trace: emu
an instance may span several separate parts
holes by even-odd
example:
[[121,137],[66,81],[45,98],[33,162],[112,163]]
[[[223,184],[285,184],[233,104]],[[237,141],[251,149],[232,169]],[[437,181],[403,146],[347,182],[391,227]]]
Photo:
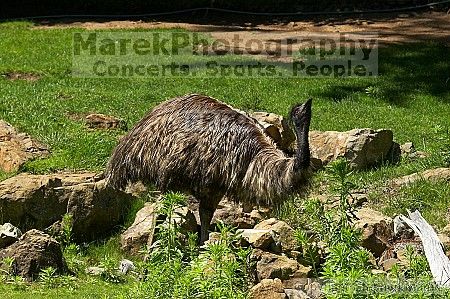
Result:
[[109,160],[105,175],[107,183],[114,188],[123,188],[130,182],[140,181],[153,184],[161,191],[177,191],[189,193],[199,200],[200,228],[200,245],[208,239],[208,232],[211,220],[220,200],[225,196],[237,202],[242,201],[257,204],[271,205],[279,203],[284,198],[301,190],[308,180],[310,172],[310,154],[308,136],[311,117],[311,99],[303,104],[296,105],[291,109],[290,116],[294,125],[297,139],[297,149],[294,157],[287,157],[262,130],[255,120],[235,110],[231,107],[211,97],[195,94],[191,94],[172,99],[159,104],[142,119],[134,127],[119,143]]

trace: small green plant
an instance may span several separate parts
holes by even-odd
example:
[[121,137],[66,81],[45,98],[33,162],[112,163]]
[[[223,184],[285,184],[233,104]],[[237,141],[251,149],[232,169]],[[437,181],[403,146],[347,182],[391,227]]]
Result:
[[294,235],[298,244],[301,245],[303,256],[304,261],[307,265],[311,265],[314,274],[317,278],[319,275],[319,270],[318,270],[321,257],[320,250],[312,236],[308,236],[308,235],[305,231],[301,229],[297,229]]
[[52,267],[48,267],[46,268],[41,270],[38,278],[41,284],[46,287],[49,288],[54,288],[58,286],[58,283],[56,275],[56,269]]
[[63,216],[61,223],[60,231],[59,234],[58,239],[61,244],[62,247],[64,248],[68,246],[73,242],[72,238],[73,238],[72,234],[73,222],[73,215],[68,213]]
[[172,259],[182,258],[183,254],[182,245],[179,237],[181,232],[179,225],[174,218],[176,209],[185,205],[186,201],[185,196],[179,193],[168,193],[162,197],[160,204],[159,213],[166,217],[163,218],[157,226],[156,242],[154,242],[150,257],[153,261],[168,262],[170,263]]
[[173,298],[177,299],[192,298],[217,299],[242,299],[246,298],[250,269],[247,261],[251,249],[244,249],[236,245],[240,237],[236,229],[221,223],[217,224],[221,235],[218,239],[205,245],[199,250],[197,243],[197,234],[188,234],[186,242],[179,242],[180,227],[170,216],[176,209],[184,203],[184,197],[178,194],[170,193],[163,197],[161,210],[167,218],[158,225],[157,241],[159,245],[154,248],[147,262],[138,266],[144,281],[133,292],[133,298]]
[[406,245],[406,255],[408,262],[408,266],[405,272],[405,277],[410,278],[426,277],[430,277],[430,271],[428,262],[426,258],[423,254],[419,254],[412,245]]
[[[314,273],[318,275],[320,274],[329,279],[337,279],[337,277],[347,277],[350,273],[353,275],[363,275],[370,267],[370,253],[365,249],[360,246],[361,236],[361,232],[354,227],[353,220],[356,218],[354,214],[355,208],[350,201],[351,197],[351,191],[355,186],[351,181],[352,172],[347,162],[342,158],[331,163],[327,168],[327,175],[332,184],[332,191],[337,197],[337,204],[334,196],[325,202],[315,199],[307,200],[304,204],[304,214],[308,216],[308,221],[305,222],[309,231],[308,235],[304,230],[297,230],[296,235],[296,239],[303,249],[303,257],[313,268]],[[322,258],[325,260],[319,272],[319,262]],[[322,249],[317,245],[323,243]]]
[[100,276],[104,281],[112,283],[121,283],[125,281],[124,276],[119,272],[118,267],[118,261],[113,258],[109,256],[105,256],[101,262],[99,266],[104,270],[101,274]]

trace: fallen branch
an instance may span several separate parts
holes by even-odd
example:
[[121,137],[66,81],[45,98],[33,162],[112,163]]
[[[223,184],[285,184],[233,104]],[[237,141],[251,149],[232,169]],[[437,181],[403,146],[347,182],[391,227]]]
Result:
[[435,283],[440,286],[450,287],[450,261],[444,252],[443,246],[434,230],[421,215],[419,211],[412,212],[408,211],[409,217],[400,216],[401,220],[408,224],[416,233],[422,241],[426,257],[428,261]]

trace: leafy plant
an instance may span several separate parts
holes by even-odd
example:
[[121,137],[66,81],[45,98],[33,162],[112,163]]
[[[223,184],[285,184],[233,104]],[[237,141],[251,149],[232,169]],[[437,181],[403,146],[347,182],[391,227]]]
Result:
[[72,214],[67,213],[63,215],[61,223],[60,230],[58,237],[58,240],[63,248],[67,247],[68,246],[73,242],[72,238],[73,238],[72,234],[73,222],[73,218]]
[[174,219],[174,214],[176,209],[182,207],[186,202],[185,196],[179,193],[168,193],[162,197],[160,204],[159,211],[166,218],[159,221],[156,230],[157,231],[156,235],[157,241],[152,246],[150,257],[153,261],[166,262],[171,262],[171,260],[183,257],[182,245],[179,236],[181,232],[178,224]]
[[[330,180],[332,184],[332,191],[337,197],[337,205],[334,196],[325,202],[315,199],[307,200],[304,204],[304,213],[308,216],[307,227],[309,231],[308,235],[304,230],[298,229],[295,236],[298,242],[302,247],[304,259],[313,267],[313,270],[316,275],[320,274],[329,279],[334,279],[340,276],[348,276],[349,273],[363,275],[370,267],[370,253],[365,249],[360,246],[361,236],[361,232],[353,225],[355,207],[351,204],[351,190],[356,186],[350,181],[352,172],[346,160],[341,159],[331,163],[327,168],[327,176]],[[319,274],[319,262],[321,258],[325,260],[322,266],[322,270]],[[318,247],[319,243],[323,243],[325,246]]]
[[56,269],[52,267],[48,267],[46,268],[41,270],[38,277],[41,284],[48,288],[54,288],[58,286],[58,283],[56,277]]
[[124,277],[118,270],[118,261],[108,256],[105,256],[101,262],[99,266],[104,270],[100,275],[103,280],[107,282],[114,283],[121,283],[125,281]]

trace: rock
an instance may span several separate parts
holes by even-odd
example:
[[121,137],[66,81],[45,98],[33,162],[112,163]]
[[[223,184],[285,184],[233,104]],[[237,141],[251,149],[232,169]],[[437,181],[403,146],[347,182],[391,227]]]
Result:
[[261,251],[252,255],[253,259],[257,260],[256,264],[256,268],[257,278],[260,281],[264,279],[271,279],[278,278],[282,280],[287,280],[298,270],[299,266],[298,262],[287,257],[283,255],[278,255],[267,252]]
[[4,248],[10,245],[15,242],[22,236],[22,232],[16,227],[9,223],[4,223],[6,224],[0,225],[0,249]]
[[250,213],[250,218],[256,222],[257,223],[258,223],[264,220],[264,217],[262,213],[260,212],[262,211],[256,210],[252,210]]
[[382,276],[386,275],[386,271],[378,269],[372,269],[371,272],[371,274],[376,275],[382,275]]
[[388,155],[395,151],[391,148],[394,146],[392,130],[355,129],[347,132],[325,131],[311,131],[309,135],[310,141],[311,157],[320,159],[324,165],[339,158],[346,158],[349,162],[351,167],[355,169],[365,169],[374,166],[381,162],[390,158],[394,159]]
[[98,276],[102,275],[106,270],[104,268],[100,267],[92,266],[94,267],[90,267],[86,268],[85,273],[89,275]]
[[416,150],[414,144],[411,142],[406,142],[406,143],[401,145],[400,147],[402,156],[407,156],[415,152],[416,152]]
[[394,266],[399,264],[400,263],[398,259],[394,258],[390,258],[390,259],[385,260],[381,265],[384,271],[390,271]]
[[133,262],[127,259],[123,259],[120,263],[119,268],[119,272],[122,274],[126,274],[131,271],[135,270],[135,266]]
[[139,181],[140,182],[132,183],[128,184],[126,187],[125,192],[130,194],[135,197],[141,197],[147,193],[148,191],[148,187],[143,184],[143,183]]
[[215,212],[211,223],[217,223],[219,220],[225,224],[242,229],[249,229],[254,227],[257,223],[257,219],[250,214],[243,211],[243,208],[239,205],[226,199],[225,199],[220,202],[218,207]]
[[436,181],[445,181],[450,182],[450,168],[438,168],[426,170],[420,173],[415,173],[395,179],[391,181],[391,185],[398,188],[404,186],[414,183],[421,180]]
[[58,173],[49,175],[41,175],[21,174],[0,182],[0,209],[3,214],[3,219],[25,230],[34,228],[42,230],[60,220],[64,214],[68,213],[72,215],[73,223],[72,233],[75,241],[89,241],[102,236],[120,224],[129,209],[133,197],[127,193],[109,188],[105,184],[104,180],[100,180],[95,173]]
[[243,230],[239,230],[243,239],[250,245],[254,248],[264,249],[268,249],[274,242],[274,240],[272,236],[272,232],[271,230],[267,230],[261,229],[263,230],[253,229],[241,229]]
[[288,299],[309,299],[312,298],[308,296],[304,291],[296,289],[284,289],[286,296],[287,294]]
[[284,291],[282,283],[279,279],[264,279],[259,283],[251,288],[249,298],[254,299],[287,299],[287,296]]
[[172,217],[173,221],[179,226],[184,233],[189,232],[197,232],[197,222],[195,216],[192,211],[190,211],[188,207],[182,207],[175,209],[174,214]]
[[388,247],[389,241],[393,236],[393,221],[391,218],[369,208],[362,208],[355,213],[359,220],[355,222],[355,226],[363,231],[362,242],[362,246],[366,248],[373,253],[375,257],[380,257],[387,247]]
[[217,232],[210,232],[209,235],[209,237],[207,241],[205,241],[205,246],[207,245],[216,243],[220,241],[221,239],[221,233]]
[[273,113],[261,112],[255,112],[248,115],[254,119],[262,126],[264,131],[275,143],[279,148],[285,151],[290,151],[292,150],[291,146],[296,139],[295,135],[293,131],[290,127],[287,120],[280,116]]
[[305,291],[308,296],[315,299],[316,298],[323,298],[323,293],[321,289],[321,284],[317,281],[309,281],[309,282],[305,287]]
[[136,254],[145,246],[150,247],[152,243],[156,225],[157,214],[156,213],[157,204],[147,202],[142,209],[139,210],[136,215],[133,223],[125,232],[121,234],[120,239],[121,246],[123,250]]
[[10,172],[17,171],[23,164],[29,160],[48,156],[50,153],[48,147],[47,147],[24,133],[19,133],[16,129],[6,122],[0,119],[0,169],[5,172]]
[[34,229],[27,232],[15,243],[4,249],[0,250],[0,261],[7,257],[14,258],[13,273],[20,276],[30,279],[36,278],[40,271],[48,267],[53,267],[60,274],[67,272],[67,268],[60,245],[56,240],[40,231]]
[[274,232],[272,235],[276,243],[278,243],[282,252],[287,252],[295,250],[299,247],[294,237],[294,231],[286,222],[278,220],[274,218],[270,218],[261,222],[254,227],[254,229],[259,230],[270,230]]
[[96,114],[91,114],[87,115],[85,119],[86,123],[89,128],[98,129],[114,129],[121,128],[126,129],[126,124],[123,120],[110,116],[94,113]]

